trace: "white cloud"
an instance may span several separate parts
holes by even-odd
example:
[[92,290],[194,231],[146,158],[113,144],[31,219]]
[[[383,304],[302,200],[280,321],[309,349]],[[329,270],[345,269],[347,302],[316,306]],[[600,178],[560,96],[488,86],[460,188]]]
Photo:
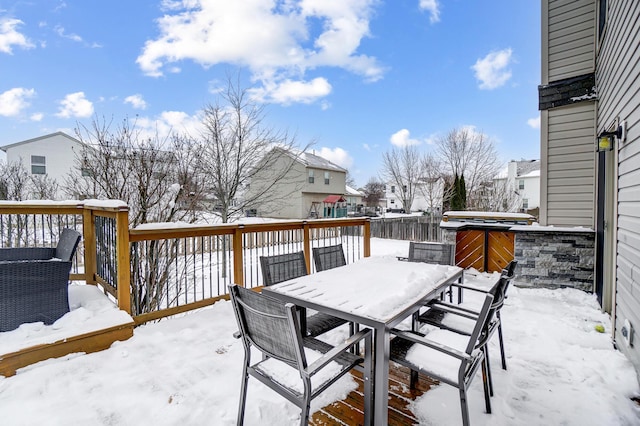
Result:
[[124,103],[128,103],[132,105],[133,108],[138,109],[142,109],[142,110],[146,109],[147,105],[145,101],[142,96],[143,95],[137,94],[126,97],[124,100]]
[[536,129],[540,129],[540,116],[537,117],[528,119],[527,122],[527,123],[531,128]]
[[333,149],[325,147],[322,147],[318,152],[316,149],[316,154],[348,170],[353,164],[353,158],[343,149],[338,147]]
[[25,49],[33,48],[34,46],[23,34],[17,31],[17,27],[24,23],[20,20],[16,19],[5,18],[0,20],[0,51],[8,54],[12,54],[12,47],[15,46]]
[[271,82],[266,82],[262,88],[252,89],[250,92],[253,98],[258,100],[263,101],[287,105],[293,103],[304,103],[308,104],[329,94],[332,88],[326,79],[319,77],[309,82],[303,81],[293,81],[288,79],[279,83]]
[[400,147],[408,146],[413,145],[417,145],[421,143],[418,139],[414,139],[410,138],[410,131],[406,129],[402,129],[390,136],[390,142],[394,145]]
[[138,117],[135,122],[136,129],[140,131],[140,138],[145,139],[158,137],[161,141],[168,137],[173,133],[187,134],[195,137],[203,130],[202,121],[198,115],[190,115],[181,111],[165,111],[155,118],[145,117]]
[[420,9],[428,11],[430,14],[430,22],[435,23],[440,21],[440,12],[439,8],[440,6],[438,0],[420,0],[419,5]]
[[4,116],[11,117],[19,115],[20,113],[30,105],[28,99],[35,96],[35,89],[14,88],[1,93],[0,94],[0,116]]
[[511,71],[508,67],[512,60],[512,50],[509,48],[490,53],[486,56],[476,61],[472,68],[475,72],[475,76],[480,82],[480,89],[485,89],[489,90],[497,88],[505,84],[511,77]]
[[43,113],[35,113],[31,115],[30,118],[31,121],[39,122],[43,119],[44,115]]
[[157,77],[171,71],[175,63],[190,59],[205,67],[225,63],[250,69],[253,81],[258,82],[265,97],[275,102],[310,102],[328,94],[331,86],[323,76],[310,80],[304,76],[310,70],[325,67],[338,67],[361,76],[367,81],[377,81],[385,72],[376,59],[358,52],[362,39],[369,36],[369,22],[375,0],[345,0],[328,2],[324,0],[291,0],[276,2],[260,0],[246,1],[211,0],[163,0],[165,15],[157,20],[160,34],[156,39],[147,41],[136,62],[145,74]]
[[90,117],[94,112],[94,110],[92,102],[86,99],[84,92],[75,92],[67,95],[60,103],[59,112],[55,115],[62,118],[68,118],[72,117],[83,118]]
[[363,142],[362,147],[367,151],[371,151],[371,147],[368,145],[370,144],[364,143]]
[[84,40],[79,35],[72,33],[70,34],[66,33],[64,27],[57,25],[54,29],[54,30],[60,37],[69,39],[70,40],[77,42],[81,42]]

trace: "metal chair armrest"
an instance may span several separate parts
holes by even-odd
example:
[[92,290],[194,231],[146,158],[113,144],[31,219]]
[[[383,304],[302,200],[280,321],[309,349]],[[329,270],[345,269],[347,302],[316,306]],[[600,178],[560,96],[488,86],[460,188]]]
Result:
[[371,338],[372,330],[370,329],[366,329],[354,334],[347,339],[341,344],[336,346],[307,367],[306,372],[307,376],[312,376],[352,346],[356,344],[361,340],[367,338]]
[[430,348],[459,359],[468,361],[473,358],[467,354],[456,349],[434,341],[428,339],[414,332],[392,329],[390,332],[391,334],[410,341],[419,344],[426,346]]

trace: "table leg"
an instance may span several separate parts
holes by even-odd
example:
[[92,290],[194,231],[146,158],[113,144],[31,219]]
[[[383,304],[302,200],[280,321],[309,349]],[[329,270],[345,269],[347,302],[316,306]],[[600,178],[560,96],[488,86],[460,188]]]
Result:
[[382,426],[386,426],[388,422],[388,418],[389,364],[390,351],[389,334],[385,326],[383,325],[375,328],[375,344],[374,356],[375,368],[374,391],[374,420],[376,425]]

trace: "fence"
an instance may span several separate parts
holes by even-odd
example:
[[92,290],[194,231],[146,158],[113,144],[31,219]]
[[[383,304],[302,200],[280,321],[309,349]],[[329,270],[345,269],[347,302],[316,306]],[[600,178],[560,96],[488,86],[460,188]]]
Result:
[[54,206],[50,203],[0,203],[0,234],[3,246],[34,246],[55,244],[61,227],[72,227],[82,232],[83,240],[76,259],[77,267],[70,279],[83,280],[88,284],[98,284],[117,301],[120,308],[131,313],[137,324],[212,304],[222,298],[228,297],[227,288],[232,282],[254,288],[263,285],[258,257],[297,251],[304,251],[308,271],[314,270],[311,260],[312,248],[342,243],[348,263],[370,255],[370,223],[368,218],[308,220],[251,224],[225,224],[210,226],[179,224],[147,224],[129,230],[127,205],[120,202],[93,202]]
[[371,222],[371,236],[378,238],[393,239],[415,241],[434,241],[438,242],[442,240],[442,234],[440,228],[441,215],[427,215],[423,216],[412,216],[396,218],[385,218],[373,219]]

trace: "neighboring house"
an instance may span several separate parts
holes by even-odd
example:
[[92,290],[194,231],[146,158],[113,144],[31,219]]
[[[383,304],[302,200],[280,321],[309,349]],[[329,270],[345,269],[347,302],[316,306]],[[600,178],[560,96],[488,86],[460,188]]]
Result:
[[[414,199],[409,213],[419,211],[434,212],[438,212],[442,209],[443,186],[443,178],[423,178],[414,184]],[[403,209],[402,196],[402,191],[398,188],[396,184],[388,183],[385,187],[386,209]]]
[[82,142],[62,132],[54,133],[18,142],[0,147],[7,154],[7,164],[21,161],[28,172],[33,175],[45,175],[52,179],[56,180],[59,184],[63,184],[64,180],[68,173],[76,168],[76,155],[80,153],[84,146]]
[[[540,224],[546,225],[590,227],[596,231],[595,290],[604,310],[612,313],[615,343],[640,372],[640,344],[628,340],[640,326],[640,190],[640,69],[640,27],[637,20],[640,15],[640,1],[577,0],[542,0],[542,83],[539,89],[539,107],[541,111],[541,191]],[[598,135],[619,130],[620,134],[610,138],[612,150],[598,151]]]
[[[304,152],[297,155],[286,153],[277,160],[273,167],[289,170],[283,179],[279,179],[269,190],[270,194],[264,197],[262,202],[254,207],[258,216],[293,219],[302,219],[312,217],[336,217],[336,208],[340,209],[340,215],[346,214],[346,206],[338,205],[330,196],[344,196],[346,192],[346,169],[312,153]],[[262,169],[254,175],[247,191],[247,198],[254,197],[256,191],[261,191],[266,182],[272,181],[273,171]],[[290,167],[288,163],[293,159],[295,163]],[[344,200],[337,203],[345,203]]]
[[513,211],[525,212],[526,211],[540,207],[540,160],[527,160],[517,161],[511,160],[506,167],[494,180],[494,186],[499,187],[504,187],[508,193],[515,196],[515,200]]
[[346,186],[344,196],[346,200],[347,210],[348,213],[356,212],[358,209],[358,207],[363,205],[363,198],[365,194],[362,192],[347,185]]

